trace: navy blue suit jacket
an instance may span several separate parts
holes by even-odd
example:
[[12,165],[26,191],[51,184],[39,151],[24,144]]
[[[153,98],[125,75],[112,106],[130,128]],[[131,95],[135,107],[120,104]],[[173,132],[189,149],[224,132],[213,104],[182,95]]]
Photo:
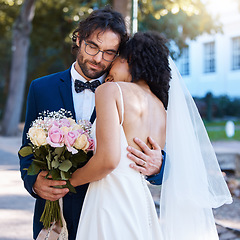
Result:
[[[26,136],[26,135],[31,124],[43,111],[57,111],[62,108],[72,112],[73,118],[75,118],[75,113],[73,103],[70,68],[68,70],[40,78],[35,80],[31,83],[28,95],[25,125],[23,135],[23,143],[22,147],[28,145],[29,141]],[[69,234],[69,240],[75,240],[77,229],[81,210],[85,195],[87,190],[88,184],[86,184],[76,188],[77,192],[76,194],[72,193],[68,193],[63,199],[63,213],[66,221]],[[31,195],[36,198],[35,210],[34,210],[33,233],[35,240],[43,227],[42,223],[39,221],[44,208],[45,200],[41,198],[33,192],[33,186],[36,180],[37,176],[31,176],[27,175],[27,171],[22,169],[29,167],[32,161],[32,156],[24,157],[19,156],[20,160],[20,164],[21,176],[24,182],[24,186]],[[149,178],[149,181],[157,184],[161,184],[162,178],[162,172],[160,174]],[[91,117],[91,121],[94,121],[95,117],[95,111]]]

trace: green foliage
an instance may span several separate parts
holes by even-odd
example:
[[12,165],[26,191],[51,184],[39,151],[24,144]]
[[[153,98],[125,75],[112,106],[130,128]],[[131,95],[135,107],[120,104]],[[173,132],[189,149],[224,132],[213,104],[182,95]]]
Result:
[[[216,121],[208,122],[204,121],[204,123],[205,127],[209,128],[214,127],[225,127],[226,123],[226,119],[225,121]],[[235,120],[233,121],[236,126],[240,126],[240,121],[235,121]]]
[[[231,98],[226,95],[217,96],[213,96],[211,93],[207,93],[205,97],[201,98],[194,98],[195,101],[199,111],[202,117],[208,121],[211,121],[211,117],[213,119],[222,119],[227,117],[238,119],[240,118],[240,98]],[[209,111],[211,116],[209,119]]]
[[189,39],[193,40],[198,36],[204,33],[212,34],[217,32],[221,32],[221,25],[217,19],[213,19],[206,10],[205,6],[201,0],[192,1],[190,0],[178,0],[174,1],[166,0],[149,0],[147,1],[140,1],[140,8],[141,16],[139,20],[139,30],[154,30],[162,33],[170,40],[172,44],[180,50],[176,52],[172,52],[172,57],[177,58],[181,52],[184,47],[186,47],[186,40]]
[[[38,147],[30,145],[32,146],[26,146],[22,148],[18,153],[23,157],[33,154],[34,158],[31,164],[27,170],[28,175],[35,175],[39,173],[39,171],[43,170],[48,171],[48,175],[46,177],[50,177],[54,180],[66,180],[66,181],[70,179],[72,174],[76,169],[85,165],[88,160],[91,156],[90,156],[82,150],[79,150],[77,154],[72,154],[67,150],[65,146],[61,147],[54,148],[48,145]],[[75,192],[75,190],[72,186],[71,187],[69,181],[65,187],[69,187],[70,186],[69,190]]]
[[36,11],[33,23],[33,29],[31,37],[31,43],[30,56],[33,61],[30,67],[31,75],[33,78],[45,75],[54,72],[64,70],[70,66],[74,60],[71,54],[71,34],[76,27],[80,19],[84,18],[92,11],[96,1],[83,1],[71,0],[61,1],[57,0],[49,1],[45,1],[41,0],[36,2]]
[[220,118],[226,116],[231,116],[240,117],[240,98],[229,98],[229,97],[225,95],[217,98],[214,98],[214,102],[217,108],[216,117]]
[[[18,153],[23,157],[33,154],[34,158],[31,164],[27,170],[27,175],[36,175],[42,170],[48,171],[46,178],[57,180],[65,180],[67,185],[59,186],[55,188],[68,188],[70,192],[76,193],[75,188],[70,184],[69,180],[71,177],[73,172],[77,170],[77,168],[82,167],[90,159],[91,155],[89,155],[82,150],[79,150],[77,154],[71,154],[66,148],[66,146],[54,148],[49,145],[46,145],[38,147],[31,145],[22,148]],[[60,221],[61,224],[60,210],[58,201],[52,202],[47,200],[45,204],[44,211],[42,215],[40,220],[43,224],[44,228],[48,229],[53,221]]]
[[[93,9],[99,8],[114,2],[113,0],[54,0],[50,1],[46,0],[38,0],[36,3],[35,15],[32,23],[33,27],[31,38],[31,44],[29,54],[29,60],[25,98],[26,100],[27,90],[30,84],[33,79],[59,71],[64,70],[70,66],[74,60],[71,54],[71,34],[76,27],[79,21],[89,15]],[[204,32],[210,33],[219,31],[220,25],[210,17],[200,0],[178,0],[174,1],[166,0],[139,0],[139,30],[155,30],[164,33],[168,39],[175,43],[179,47],[180,51],[185,45],[186,38],[193,39]],[[1,54],[0,59],[0,119],[2,116],[2,112],[8,91],[10,65],[11,63],[11,36],[12,26],[19,12],[23,0],[0,0],[0,32],[1,36],[0,49]],[[24,119],[25,106],[23,112],[22,119]]]
[[10,70],[11,54],[11,37],[12,31],[11,33],[12,26],[14,21],[18,15],[20,9],[20,5],[15,2],[20,2],[18,1],[12,1],[13,6],[9,6],[8,1],[6,1],[0,0],[0,34],[1,38],[0,43],[0,50],[1,54],[0,59],[0,120],[1,118],[3,113],[3,109],[5,104],[5,100],[7,96],[8,92],[8,86]]
[[25,146],[27,147],[23,147],[20,151],[19,149],[19,154],[23,157],[25,157],[33,153],[32,148],[31,146]]
[[215,127],[213,122],[212,124],[213,125],[212,127],[208,127],[206,126],[208,134],[209,137],[211,141],[233,141],[231,140],[239,141],[240,139],[240,124],[236,124],[235,126],[236,128],[234,136],[229,138],[230,137],[227,137],[225,129],[225,125],[220,128],[216,125]]
[[29,165],[28,172],[27,171],[28,175],[33,176],[33,175],[37,175],[40,171],[41,169],[41,165],[40,167],[41,163],[40,165],[38,161],[37,163],[34,159],[33,162],[30,166]]

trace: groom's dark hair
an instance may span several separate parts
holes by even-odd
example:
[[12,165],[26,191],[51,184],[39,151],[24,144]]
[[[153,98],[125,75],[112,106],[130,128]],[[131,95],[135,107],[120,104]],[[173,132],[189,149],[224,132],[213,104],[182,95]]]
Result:
[[159,33],[152,31],[147,32],[137,32],[126,44],[122,49],[120,53],[120,57],[127,59],[129,66],[130,71],[132,78],[132,82],[136,82],[140,80],[145,80],[149,86],[151,90],[162,102],[166,110],[168,103],[168,98],[169,84],[171,77],[171,71],[168,60],[169,54],[169,50],[167,46],[166,47],[167,39]]
[[82,40],[83,40],[88,38],[94,31],[100,29],[102,33],[103,32],[107,30],[111,30],[112,31],[120,36],[120,42],[119,51],[121,48],[125,43],[128,39],[128,36],[126,28],[125,22],[122,15],[119,12],[112,10],[110,6],[106,6],[105,8],[96,10],[91,13],[87,18],[79,22],[78,28],[73,32],[72,40],[73,44],[72,45],[72,52],[75,56],[77,52],[79,47],[76,45],[76,41],[78,37],[79,38],[81,44]]

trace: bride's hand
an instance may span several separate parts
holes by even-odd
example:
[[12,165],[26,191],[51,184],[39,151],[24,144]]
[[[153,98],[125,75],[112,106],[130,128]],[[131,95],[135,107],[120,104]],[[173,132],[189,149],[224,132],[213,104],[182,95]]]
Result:
[[143,150],[141,151],[140,151],[132,147],[128,146],[127,149],[129,152],[127,156],[130,159],[135,163],[130,164],[130,167],[134,169],[147,176],[157,174],[160,172],[162,164],[162,155],[160,146],[150,137],[147,139],[152,146],[152,150],[141,140],[137,138],[134,138],[134,142]]

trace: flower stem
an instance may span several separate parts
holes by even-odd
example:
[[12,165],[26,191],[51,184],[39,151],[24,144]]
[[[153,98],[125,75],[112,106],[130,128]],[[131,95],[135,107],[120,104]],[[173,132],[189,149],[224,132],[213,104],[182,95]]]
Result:
[[62,227],[62,221],[60,211],[59,201],[54,201],[46,200],[46,201],[45,205],[44,210],[40,219],[40,220],[43,224],[44,228],[46,229],[50,228],[51,224],[54,222],[60,222],[60,223]]

